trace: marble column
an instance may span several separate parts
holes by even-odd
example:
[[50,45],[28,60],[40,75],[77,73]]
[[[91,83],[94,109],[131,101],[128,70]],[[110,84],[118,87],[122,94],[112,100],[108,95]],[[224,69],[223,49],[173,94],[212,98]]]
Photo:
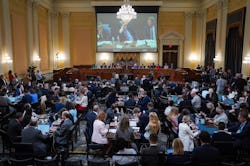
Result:
[[4,54],[3,58],[5,59],[9,58],[8,67],[9,70],[13,70],[13,59],[12,42],[11,22],[10,18],[9,1],[10,0],[2,0],[3,10],[3,28],[5,36],[5,45]]
[[36,62],[33,60],[40,58],[39,42],[39,36],[38,21],[38,11],[39,3],[38,1],[34,1],[33,4],[33,20],[34,36],[34,40],[33,49],[32,60],[34,64],[35,62],[38,68],[39,70],[40,68],[40,61]]
[[206,12],[205,10],[201,10],[196,12],[196,53],[198,57],[199,64],[204,65],[205,48],[205,43],[206,27]]
[[70,42],[69,21],[69,13],[64,12],[63,14],[62,12],[62,28],[63,44],[63,50],[65,58],[64,63],[65,67],[69,67],[71,63],[70,62]]
[[188,67],[192,66],[190,64],[189,57],[191,53],[192,37],[192,20],[193,12],[185,12],[185,31],[184,48],[184,64],[183,62],[184,66],[182,67]]
[[51,10],[49,10],[47,14],[48,14],[48,45],[49,55],[48,53],[49,59],[49,69],[51,70],[53,69],[54,59],[53,49],[52,34],[52,20],[53,14]]
[[202,43],[201,48],[201,64],[203,64],[204,66],[205,62],[205,53],[206,37],[206,31],[207,15],[207,10],[205,9],[203,9],[202,12],[203,13],[202,18],[202,22],[201,22],[203,26],[202,27],[202,39],[201,37],[202,42],[201,45]]
[[227,23],[228,7],[228,0],[223,0],[222,16],[221,31],[221,42],[220,40],[221,46],[221,66],[219,66],[224,68],[225,62],[226,42],[226,35]]
[[250,61],[250,1],[248,0],[247,3],[246,11],[245,22],[244,36],[243,49],[243,54],[242,61],[243,59],[242,68],[242,72],[244,76],[250,76],[250,63],[249,65]]
[[2,64],[4,62],[2,61],[3,57],[2,52],[3,54],[2,47],[2,32],[1,34],[2,30],[2,24],[0,24],[0,64],[1,62],[0,69],[0,74],[4,73],[3,72]]
[[33,44],[33,25],[32,10],[33,10],[32,3],[33,1],[31,0],[27,0],[27,20],[28,36],[28,46],[29,50],[28,48],[29,65],[33,63],[33,49],[34,51]]
[[51,19],[52,23],[51,21],[52,27],[52,54],[51,58],[53,59],[52,63],[53,61],[53,68],[56,69],[58,68],[58,63],[56,59],[56,55],[57,55],[59,51],[58,38],[58,18],[59,14],[56,12],[51,13],[52,15],[52,21]]

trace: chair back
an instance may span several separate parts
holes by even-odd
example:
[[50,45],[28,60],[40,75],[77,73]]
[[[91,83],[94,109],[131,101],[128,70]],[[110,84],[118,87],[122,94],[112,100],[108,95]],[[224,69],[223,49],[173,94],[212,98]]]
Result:
[[22,159],[18,159],[10,158],[9,160],[11,164],[11,166],[22,166],[33,165],[33,158]]
[[101,159],[100,160],[96,159],[89,159],[88,162],[88,166],[110,166],[110,161],[109,160],[105,160]]
[[86,138],[87,148],[88,146],[91,142],[91,139],[86,130],[85,132],[84,130],[85,140]]
[[58,166],[58,162],[56,157],[53,158],[49,160],[44,160],[36,158],[35,157],[34,161],[36,165],[37,166]]
[[15,151],[14,152],[14,157],[17,159],[22,159],[33,158],[34,154],[33,148],[33,144],[31,143],[14,143],[13,146]]
[[221,155],[236,155],[236,151],[234,149],[234,141],[216,141],[213,143],[213,147],[214,145],[219,150]]
[[118,163],[115,163],[115,166],[138,166],[138,163],[136,162],[132,163],[126,164],[123,165],[119,165]]
[[1,158],[0,161],[0,166],[9,166],[9,164],[7,158]]

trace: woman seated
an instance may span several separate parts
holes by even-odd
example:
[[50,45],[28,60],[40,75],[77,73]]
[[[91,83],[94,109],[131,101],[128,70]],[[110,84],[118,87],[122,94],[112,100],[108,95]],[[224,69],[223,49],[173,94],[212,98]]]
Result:
[[190,158],[188,154],[189,153],[184,152],[184,146],[181,140],[182,139],[176,138],[173,141],[172,145],[173,149],[173,154],[171,154],[167,155],[167,165],[184,165],[184,163],[190,162]]
[[153,112],[150,112],[149,117],[149,122],[145,129],[146,132],[145,132],[144,136],[148,141],[149,139],[150,134],[158,134],[160,129],[160,121],[159,121],[157,113]]
[[177,121],[178,115],[178,108],[176,107],[172,107],[164,122],[163,128],[163,132],[169,136],[170,140],[174,140],[173,139],[178,137],[178,119]]
[[[112,158],[113,164],[114,162],[116,166],[126,165],[133,166],[137,166],[138,164],[138,160],[136,154],[137,154],[135,149],[131,148],[128,147],[129,143],[122,138],[118,138],[117,141],[117,145],[118,151],[115,155],[114,154]],[[121,155],[124,154],[124,156]],[[116,155],[117,154],[119,155]]]
[[134,133],[133,129],[129,126],[129,120],[128,115],[127,117],[126,115],[122,117],[119,123],[118,130],[117,128],[116,135],[117,140],[118,138],[122,138],[126,141],[130,143],[132,147],[136,150],[138,150],[136,144],[134,142]]
[[93,124],[93,132],[92,137],[91,139],[93,143],[100,144],[107,144],[108,142],[106,135],[107,135],[108,129],[104,122],[106,117],[106,116],[105,112],[100,112],[97,117]]
[[118,128],[116,132],[116,137],[118,138],[122,138],[126,141],[130,142],[134,141],[134,136],[132,128],[129,125],[129,120],[128,116],[123,116],[120,121]]
[[80,96],[75,99],[75,102],[77,111],[83,111],[87,109],[88,105],[88,98],[86,92],[87,92],[86,89],[85,90],[84,88],[80,90]]
[[66,102],[65,108],[66,106],[66,108],[69,112],[73,118],[74,123],[76,123],[77,119],[78,119],[77,115],[77,111],[74,104],[71,102]]

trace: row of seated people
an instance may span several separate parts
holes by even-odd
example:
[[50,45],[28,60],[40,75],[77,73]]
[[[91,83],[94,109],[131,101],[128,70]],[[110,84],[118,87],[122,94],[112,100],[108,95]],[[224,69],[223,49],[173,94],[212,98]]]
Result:
[[[27,115],[26,111],[20,112],[15,113],[15,117],[9,121],[5,137],[5,141],[11,146],[16,143],[28,143],[33,144],[34,157],[43,158],[50,155],[59,153],[59,150],[64,150],[66,156],[69,149],[69,142],[72,141],[72,135],[75,128],[76,122],[75,123],[72,115],[67,109],[63,108],[61,111],[61,117],[57,121],[57,123],[49,124],[49,117],[39,117],[39,115],[33,114],[31,112],[31,116]],[[24,121],[29,122],[24,127]],[[30,111],[30,106],[29,108],[25,108]]]

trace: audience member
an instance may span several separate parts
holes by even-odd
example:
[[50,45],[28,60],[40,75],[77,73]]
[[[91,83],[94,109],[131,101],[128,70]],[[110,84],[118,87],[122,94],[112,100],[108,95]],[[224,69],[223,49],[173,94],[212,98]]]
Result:
[[243,110],[239,112],[238,118],[239,124],[235,125],[228,129],[229,132],[233,132],[231,134],[232,136],[235,140],[235,147],[236,149],[240,149],[250,151],[250,141],[249,143],[250,137],[250,123],[248,119],[248,112],[247,110]]
[[132,129],[129,125],[129,120],[128,116],[125,116],[121,117],[116,133],[116,136],[117,138],[121,138],[128,142],[133,142],[134,140],[134,133]]
[[150,112],[149,115],[149,122],[146,127],[145,129],[146,133],[145,131],[144,136],[148,141],[149,139],[150,134],[158,134],[160,129],[160,122],[156,113],[154,112]]
[[[89,111],[88,112],[85,117],[86,122],[87,120],[86,129],[86,135],[87,133],[89,138],[93,137],[92,136],[93,130],[93,124],[96,119],[97,116],[100,110],[99,105],[94,105],[93,108],[92,112],[91,110]],[[90,141],[92,140],[87,140]]]
[[158,135],[156,134],[150,134],[149,139],[150,146],[146,148],[142,149],[141,153],[142,155],[141,162],[142,166],[147,166],[160,165],[158,166],[164,165],[164,158],[165,150],[166,150],[164,146],[160,146],[158,143]]
[[173,141],[172,146],[173,150],[173,154],[171,154],[167,155],[167,164],[170,165],[182,165],[186,163],[190,162],[190,156],[186,153],[184,151],[184,146],[181,140],[182,139],[176,138]]
[[194,88],[191,92],[192,99],[191,102],[195,111],[199,111],[201,107],[201,99],[199,95],[197,94],[197,90],[195,89]]
[[106,116],[105,112],[99,112],[99,113],[96,119],[93,124],[93,128],[92,139],[91,139],[93,143],[102,144],[107,144],[108,142],[106,135],[108,131],[108,126],[105,126],[105,123],[104,123]]
[[136,103],[135,98],[134,100],[133,95],[134,94],[130,93],[128,95],[128,100],[125,101],[124,106],[127,108],[131,108],[135,107]]
[[[112,156],[112,160],[114,164],[115,162],[117,166],[124,165],[136,163],[137,165],[138,160],[136,154],[138,153],[135,150],[135,149],[128,147],[128,142],[126,141],[122,138],[118,138],[117,141],[116,147],[118,148],[118,152]],[[125,156],[127,154],[132,156],[126,156]],[[125,155],[124,155],[123,155],[121,154],[126,154]],[[136,156],[133,156],[131,155],[135,155]]]
[[12,143],[21,141],[19,137],[20,136],[21,136],[22,127],[21,123],[23,119],[23,116],[21,112],[17,112],[14,119],[10,120],[8,126],[7,134],[9,138]]
[[225,123],[223,122],[219,122],[218,125],[218,131],[213,134],[212,137],[211,142],[212,144],[217,141],[224,141],[222,142],[227,141],[233,141],[233,139],[231,135],[225,130]]
[[206,164],[207,165],[212,165],[214,166],[219,165],[220,159],[219,151],[218,149],[214,147],[210,144],[211,138],[208,132],[202,131],[199,136],[199,138],[201,142],[201,146],[198,147],[193,150],[192,155],[192,164],[198,166],[204,165],[205,162]]
[[222,106],[217,106],[216,109],[216,113],[217,113],[214,117],[214,118],[209,120],[209,122],[213,123],[217,125],[218,125],[219,122],[222,122],[226,124],[228,123],[228,118],[225,112],[224,113],[224,108],[223,110]]
[[76,123],[78,118],[77,115],[77,111],[73,102],[66,102],[65,108],[68,110],[71,115],[73,119],[73,122]]
[[48,138],[48,135],[43,135],[41,131],[36,128],[37,126],[37,119],[33,119],[29,124],[27,127],[22,130],[22,143],[32,143],[33,147],[34,156],[37,157],[41,158],[46,156],[48,155],[46,142]]
[[193,132],[191,129],[190,124],[191,123],[190,120],[190,116],[185,115],[182,119],[182,123],[179,124],[179,131],[178,135],[182,142],[183,142],[184,146],[184,151],[191,152],[193,151],[194,147],[194,137],[195,137],[201,132],[197,131]]
[[67,111],[63,111],[61,115],[62,122],[59,128],[57,128],[54,132],[54,138],[56,145],[60,146],[67,147],[69,139],[70,130],[73,125],[72,121],[70,119],[70,113]]

